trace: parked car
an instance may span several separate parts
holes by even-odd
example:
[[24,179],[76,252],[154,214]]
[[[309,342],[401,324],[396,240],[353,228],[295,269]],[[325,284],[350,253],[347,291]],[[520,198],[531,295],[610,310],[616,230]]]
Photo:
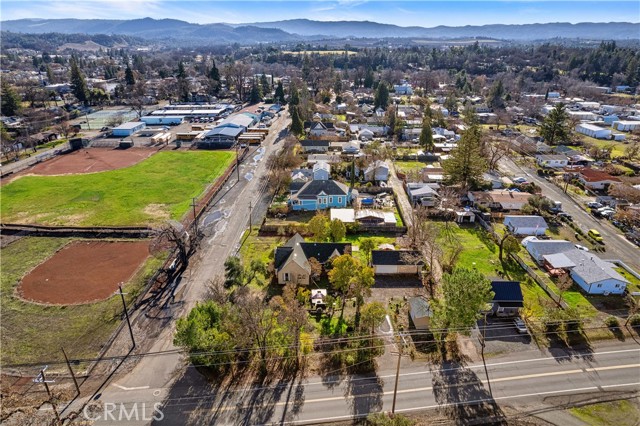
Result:
[[567,221],[573,221],[573,219],[571,215],[565,212],[559,212],[557,216],[558,218],[563,219]]
[[528,330],[525,323],[522,319],[518,318],[514,319],[514,325],[519,333],[522,334],[528,334]]
[[523,177],[516,177],[512,179],[513,182],[518,184],[522,184],[527,182],[527,179]]
[[597,202],[589,202],[587,205],[589,208],[596,209],[603,207],[603,205],[601,203]]
[[594,229],[590,229],[588,232],[588,236],[600,243],[603,243],[603,239],[601,235],[598,231]]
[[578,244],[575,244],[575,248],[583,251],[587,252],[590,250],[586,247]]

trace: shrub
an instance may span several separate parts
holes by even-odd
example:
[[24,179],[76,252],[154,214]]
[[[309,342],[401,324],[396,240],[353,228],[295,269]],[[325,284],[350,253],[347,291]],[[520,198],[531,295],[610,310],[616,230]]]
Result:
[[636,314],[630,317],[632,318],[629,319],[629,323],[632,327],[636,327],[640,326],[640,314]]
[[619,326],[619,322],[617,318],[614,316],[608,316],[604,321],[606,326],[611,328],[615,328]]

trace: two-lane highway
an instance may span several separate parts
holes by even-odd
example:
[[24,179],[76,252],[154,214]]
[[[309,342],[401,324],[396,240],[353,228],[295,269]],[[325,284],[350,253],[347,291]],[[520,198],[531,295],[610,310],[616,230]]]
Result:
[[532,169],[520,166],[508,158],[504,158],[500,163],[501,168],[510,175],[526,177],[530,181],[534,183],[542,188],[542,194],[554,201],[561,201],[563,210],[571,215],[574,221],[580,228],[586,232],[590,229],[595,229],[599,231],[603,237],[605,243],[606,253],[601,257],[611,259],[620,259],[630,266],[640,270],[640,259],[638,247],[631,243],[622,235],[617,230],[609,221],[604,219],[600,220],[587,213],[575,200],[563,192],[560,188],[541,177]]

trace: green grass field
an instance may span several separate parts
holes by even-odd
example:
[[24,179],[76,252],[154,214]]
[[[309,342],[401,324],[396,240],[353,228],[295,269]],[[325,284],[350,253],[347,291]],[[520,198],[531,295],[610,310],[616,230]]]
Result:
[[[61,238],[44,238],[28,237],[15,242],[0,251],[0,281],[2,296],[0,300],[2,315],[1,339],[3,365],[51,361],[64,361],[59,347],[63,346],[70,358],[91,358],[96,356],[101,346],[110,336],[120,322],[122,307],[120,299],[115,297],[96,303],[73,306],[47,306],[26,302],[14,296],[14,290],[24,275],[72,240]],[[124,288],[128,304],[138,295],[147,280],[161,264],[161,260],[151,257]]]
[[3,222],[34,223],[50,225],[115,226],[157,224],[170,219],[180,219],[190,206],[192,197],[198,197],[208,185],[221,175],[234,158],[235,153],[224,151],[209,152],[160,152],[142,162],[128,168],[83,175],[55,176],[25,176],[3,187],[1,213]]
[[637,398],[633,398],[631,401],[622,399],[617,401],[605,402],[592,404],[579,407],[575,407],[568,410],[571,414],[589,425],[598,426],[628,426],[637,425],[637,419],[640,418],[640,411]]

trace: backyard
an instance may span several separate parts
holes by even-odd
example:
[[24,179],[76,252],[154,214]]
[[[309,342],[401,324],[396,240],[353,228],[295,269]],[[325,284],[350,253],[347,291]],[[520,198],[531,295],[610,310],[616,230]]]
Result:
[[121,169],[82,175],[50,176],[24,176],[3,187],[2,217],[5,222],[57,225],[104,226],[125,226],[158,224],[170,219],[179,220],[189,208],[192,197],[198,197],[210,183],[223,174],[234,158],[234,153],[225,151],[210,152],[161,152],[133,166]]

